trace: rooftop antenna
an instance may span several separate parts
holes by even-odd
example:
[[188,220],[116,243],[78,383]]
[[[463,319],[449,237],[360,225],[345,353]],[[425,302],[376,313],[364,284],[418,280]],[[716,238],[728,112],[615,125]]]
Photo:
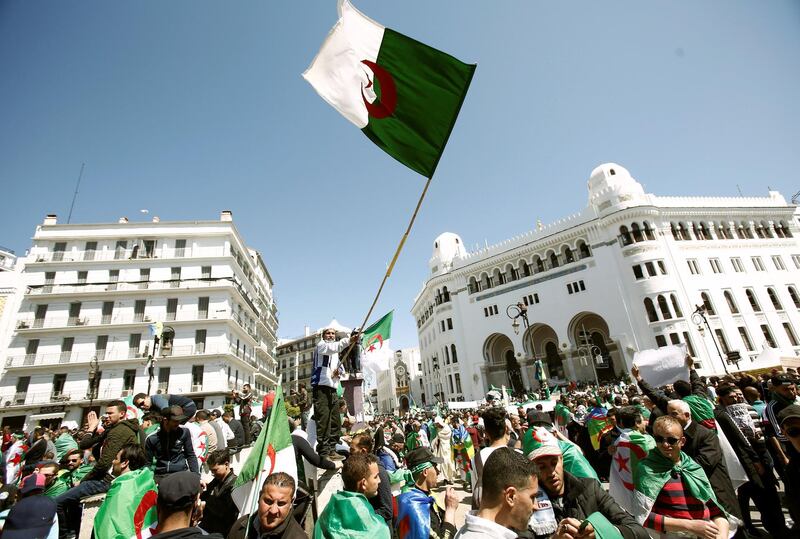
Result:
[[79,175],[73,197],[68,216],[67,223],[68,225],[70,222],[78,192],[85,166],[85,163],[82,163]]

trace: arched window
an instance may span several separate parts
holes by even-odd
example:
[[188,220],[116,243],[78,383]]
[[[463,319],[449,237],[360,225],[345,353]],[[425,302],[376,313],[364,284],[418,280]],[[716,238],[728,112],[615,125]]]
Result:
[[450,300],[450,295],[448,290],[446,286],[444,286],[442,290],[443,300],[445,302],[449,302]]
[[690,240],[691,238],[688,228],[684,223],[679,223],[679,229],[683,240]]
[[710,297],[706,292],[701,293],[701,298],[706,310],[707,314],[712,315],[716,315],[713,305],[710,299]]
[[701,239],[706,240],[711,240],[712,238],[709,230],[706,224],[707,223],[701,222],[699,226],[699,228]]
[[760,223],[756,223],[755,228],[755,233],[758,238],[764,238],[766,237],[763,225]]
[[732,294],[729,290],[724,291],[724,296],[726,300],[729,309],[732,314],[738,314],[739,310],[735,302]]
[[646,239],[651,241],[655,239],[654,235],[654,231],[649,223],[645,221],[643,224],[644,228],[644,234]]
[[746,239],[754,239],[753,232],[748,222],[742,221],[739,225],[738,230],[741,238]]
[[730,230],[725,222],[720,222],[717,227],[717,231],[719,239],[732,239],[731,231]]
[[486,290],[492,287],[491,279],[488,274],[484,273],[481,276],[481,285],[480,289],[482,290]]
[[572,249],[568,246],[564,246],[563,251],[562,249],[563,257],[565,263],[570,263],[574,262],[574,255]]
[[579,242],[578,247],[581,260],[582,259],[586,258],[591,257],[591,252],[588,245],[584,242],[583,241]]
[[761,309],[754,292],[750,289],[746,289],[746,295],[751,306],[754,312],[760,312]]
[[793,236],[791,232],[789,227],[786,222],[782,220],[783,221],[780,221],[779,225],[783,233],[783,236],[787,238],[792,238]]
[[514,281],[518,279],[518,275],[516,270],[512,264],[506,264],[505,270],[506,282]]
[[631,226],[632,237],[634,242],[640,242],[644,240],[642,232],[638,223],[634,222]]
[[654,322],[658,321],[658,316],[654,306],[653,301],[649,298],[645,298],[644,303],[645,311],[646,309],[647,317],[649,322]]
[[789,285],[788,290],[789,294],[794,304],[797,309],[800,309],[800,297],[797,292],[795,288]]
[[559,260],[557,254],[553,251],[550,255],[549,260],[551,269],[552,268],[557,268],[559,265]]
[[558,347],[554,342],[550,341],[545,346],[545,359],[550,377],[563,378],[564,374],[563,362],[558,352]]
[[469,293],[472,293],[470,294],[480,291],[480,287],[478,282],[474,276],[470,276],[468,285]]
[[499,268],[495,268],[493,271],[492,280],[495,286],[496,285],[501,285],[505,283],[505,275],[501,272]]
[[772,230],[771,227],[768,222],[764,221],[761,221],[761,227],[765,237],[768,238],[772,238],[773,236]]
[[670,223],[672,224],[670,226],[673,237],[674,240],[678,241],[682,240],[682,239],[679,227],[674,223]]
[[781,303],[774,289],[772,288],[768,288],[767,291],[769,297],[772,303],[773,307],[777,310],[782,310],[783,308]]
[[442,298],[441,291],[438,289],[437,288],[435,295],[435,303],[436,305],[440,305],[442,302]]
[[527,277],[531,275],[530,267],[528,263],[528,262],[524,260],[520,262],[519,266],[523,276]]
[[782,228],[779,223],[773,223],[774,235],[778,238],[784,238],[785,236],[784,232]]
[[623,246],[629,245],[633,243],[630,233],[626,225],[620,226],[620,236]]
[[667,320],[672,318],[667,301],[663,295],[659,295],[657,299],[658,305],[664,320]]
[[543,260],[538,255],[534,257],[535,272],[541,272],[545,271],[545,268]]
[[673,309],[676,317],[683,317],[682,311],[681,311],[677,297],[675,294],[671,294],[671,300]]
[[451,344],[451,355],[452,363],[457,363],[458,361],[456,348],[455,344]]

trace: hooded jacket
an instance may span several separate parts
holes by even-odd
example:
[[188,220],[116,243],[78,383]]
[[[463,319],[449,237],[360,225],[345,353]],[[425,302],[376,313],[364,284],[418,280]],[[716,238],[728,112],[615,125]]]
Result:
[[167,432],[163,428],[147,437],[145,444],[145,452],[149,463],[155,458],[155,474],[160,475],[188,470],[199,474],[198,462],[194,450],[191,433],[188,429],[179,426],[175,431]]
[[108,482],[112,480],[109,470],[115,457],[122,447],[128,444],[140,444],[140,433],[138,419],[126,419],[119,422],[104,431],[100,435],[95,434],[88,438],[84,438],[79,445],[80,449],[95,448],[99,447],[99,456],[93,469],[82,480],[104,480]]

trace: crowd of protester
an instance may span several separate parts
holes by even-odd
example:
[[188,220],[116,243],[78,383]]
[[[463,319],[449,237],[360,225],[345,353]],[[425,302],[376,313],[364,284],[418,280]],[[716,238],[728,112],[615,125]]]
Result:
[[[102,417],[91,411],[80,430],[36,428],[26,435],[3,429],[0,516],[4,534],[67,539],[80,533],[82,500],[118,489],[139,471],[148,469],[157,484],[157,527],[149,532],[154,537],[302,538],[305,534],[313,497],[314,468],[341,474],[342,487],[313,518],[314,538],[343,537],[469,539],[481,537],[571,539],[597,537],[797,537],[800,518],[800,407],[796,402],[796,371],[701,378],[687,357],[688,378],[654,388],[634,366],[628,379],[602,385],[576,384],[515,398],[493,394],[477,408],[450,410],[443,406],[396,415],[378,415],[360,423],[348,414],[340,394],[302,388],[289,394],[285,404],[294,414],[287,426],[298,463],[297,478],[279,469],[265,478],[254,513],[241,515],[231,496],[237,477],[230,463],[238,450],[256,440],[263,424],[251,417],[256,400],[248,386],[232,394],[231,401],[238,405],[239,419],[229,410],[198,410],[193,400],[179,395],[135,395],[132,404],[143,412],[140,419],[127,419],[128,407],[121,399],[104,405]],[[260,402],[266,418],[276,398],[272,391]],[[462,501],[471,501],[472,509],[459,523],[457,511]],[[311,405],[321,398],[327,402],[321,415]],[[753,504],[761,515],[757,527],[751,516]],[[466,491],[470,499],[460,500],[457,490]],[[201,481],[201,471],[212,480]]]

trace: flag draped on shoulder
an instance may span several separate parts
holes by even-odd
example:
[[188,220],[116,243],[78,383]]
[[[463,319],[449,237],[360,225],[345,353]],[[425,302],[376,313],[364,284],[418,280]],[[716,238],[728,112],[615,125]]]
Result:
[[288,425],[288,420],[282,388],[279,383],[276,393],[267,428],[262,430],[239,474],[234,485],[231,495],[234,502],[239,509],[239,516],[251,514],[257,509],[257,502],[261,487],[267,476],[274,472],[283,472],[289,474],[297,481],[297,466],[291,436]]
[[362,14],[347,0],[338,0],[339,19],[330,32],[317,55],[303,76],[324,99],[384,151],[403,164],[428,178],[432,177],[443,152],[467,92],[476,67],[385,27]]
[[685,453],[681,453],[681,460],[677,464],[661,454],[659,450],[653,450],[634,470],[634,492],[632,514],[639,524],[643,524],[649,515],[661,490],[670,478],[680,476],[685,492],[705,504],[712,500],[724,513],[724,508],[718,503],[707,476],[700,465]]
[[391,337],[391,329],[393,318],[393,312],[392,310],[376,322],[365,329],[362,334],[361,339],[361,346],[363,347],[362,362],[364,366],[370,366],[374,372],[381,371],[390,368],[389,352],[389,341]]
[[621,507],[630,513],[633,511],[634,503],[633,504],[634,490],[633,473],[641,461],[645,459],[651,450],[655,449],[655,441],[651,436],[632,430],[623,430],[614,444],[616,448],[612,458],[609,481],[609,493]]
[[377,515],[367,499],[363,494],[346,491],[340,491],[333,495],[317,521],[314,528],[313,539],[390,539],[390,531],[383,518]]
[[94,534],[97,539],[139,539],[152,535],[157,523],[157,513],[156,509],[157,495],[157,489],[154,479],[153,471],[148,467],[132,471],[119,476],[112,482],[105,499],[95,516],[94,523]]

